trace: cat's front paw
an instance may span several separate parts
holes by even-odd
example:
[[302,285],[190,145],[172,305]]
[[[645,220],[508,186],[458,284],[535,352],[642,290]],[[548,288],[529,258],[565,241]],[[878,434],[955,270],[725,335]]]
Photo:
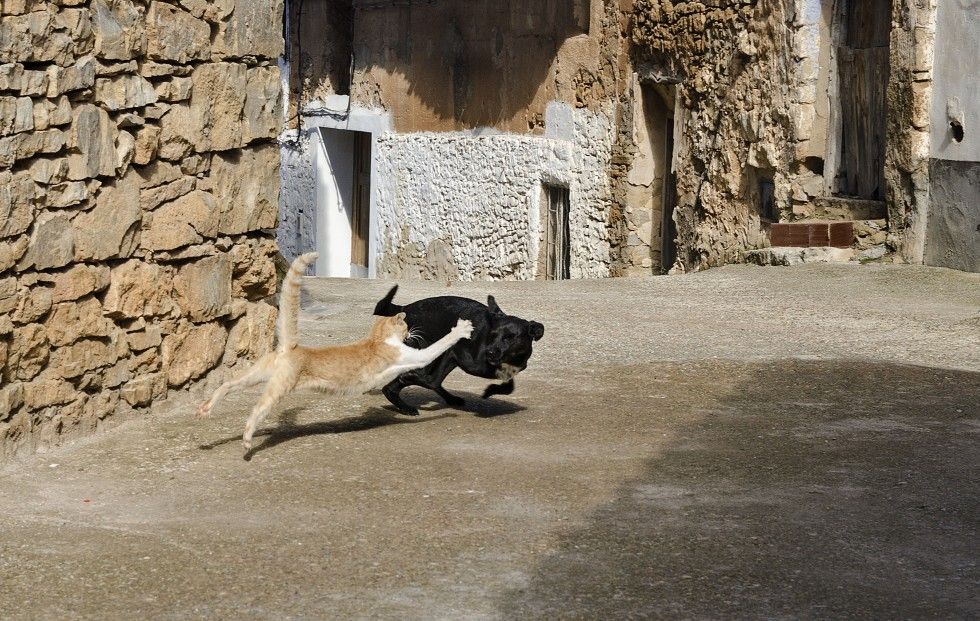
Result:
[[196,415],[198,417],[205,417],[209,415],[211,411],[212,407],[211,401],[209,400],[202,403],[197,410]]
[[461,339],[465,338],[467,339],[471,337],[473,330],[473,326],[471,321],[463,319],[460,319],[454,327],[452,331],[454,335]]

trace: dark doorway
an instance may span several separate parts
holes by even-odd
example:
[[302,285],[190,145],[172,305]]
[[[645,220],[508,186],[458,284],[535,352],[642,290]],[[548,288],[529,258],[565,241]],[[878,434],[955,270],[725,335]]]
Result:
[[661,256],[661,273],[665,274],[670,270],[677,258],[676,247],[676,239],[677,233],[676,224],[673,217],[676,204],[676,175],[673,169],[674,132],[674,118],[669,116],[666,120],[665,134],[666,138],[664,158],[665,166],[665,174],[663,187],[662,212],[663,216],[661,242],[662,249]]
[[543,228],[544,235],[539,263],[539,277],[554,280],[570,278],[570,262],[569,223],[570,201],[568,188],[549,185],[543,185]]
[[885,95],[889,74],[889,36],[891,24],[891,0],[847,0],[838,21],[837,51],[838,89],[840,109],[839,164],[835,180],[835,193],[842,196],[881,200],[884,192],[885,123],[886,113]]
[[367,276],[369,254],[371,171],[371,149],[372,145],[371,134],[362,132],[355,132],[353,156],[353,178],[354,182],[351,218],[351,270],[353,275]]

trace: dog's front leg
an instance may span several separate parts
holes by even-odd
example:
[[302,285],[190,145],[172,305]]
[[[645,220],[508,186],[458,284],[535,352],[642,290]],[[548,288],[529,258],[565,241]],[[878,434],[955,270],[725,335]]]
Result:
[[390,369],[398,374],[427,366],[448,350],[459,341],[472,335],[473,327],[471,321],[460,319],[448,334],[428,347],[420,350],[409,347],[402,344],[400,350],[400,360]]
[[489,384],[484,391],[482,398],[486,399],[492,396],[500,394],[504,395],[508,395],[512,393],[515,387],[513,379],[512,379],[500,384]]

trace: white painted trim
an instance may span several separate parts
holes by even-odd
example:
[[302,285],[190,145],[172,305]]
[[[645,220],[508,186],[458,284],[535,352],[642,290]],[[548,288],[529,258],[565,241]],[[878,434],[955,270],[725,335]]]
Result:
[[[353,105],[349,112],[332,110],[321,102],[314,101],[305,105],[303,111],[303,121],[305,126],[319,135],[319,128],[364,132],[372,135],[371,158],[370,227],[367,278],[377,278],[377,260],[383,250],[381,243],[382,235],[379,227],[381,220],[379,209],[379,192],[383,179],[379,177],[378,162],[378,138],[392,130],[391,119],[387,112]],[[317,228],[318,233],[317,246],[321,249],[319,235],[320,225],[318,220]],[[348,265],[349,261],[349,238],[348,240]],[[317,212],[319,218],[319,197]]]

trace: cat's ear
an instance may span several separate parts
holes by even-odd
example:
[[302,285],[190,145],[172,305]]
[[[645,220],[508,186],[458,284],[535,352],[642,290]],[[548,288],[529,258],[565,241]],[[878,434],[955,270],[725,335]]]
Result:
[[534,341],[540,340],[543,336],[544,332],[544,327],[541,323],[534,321],[529,321],[529,331]]
[[406,313],[404,312],[400,312],[395,315],[395,317],[397,317],[399,319],[405,320],[406,317]]
[[491,314],[504,315],[506,314],[500,309],[492,295],[488,295],[487,301],[487,305],[489,310]]

